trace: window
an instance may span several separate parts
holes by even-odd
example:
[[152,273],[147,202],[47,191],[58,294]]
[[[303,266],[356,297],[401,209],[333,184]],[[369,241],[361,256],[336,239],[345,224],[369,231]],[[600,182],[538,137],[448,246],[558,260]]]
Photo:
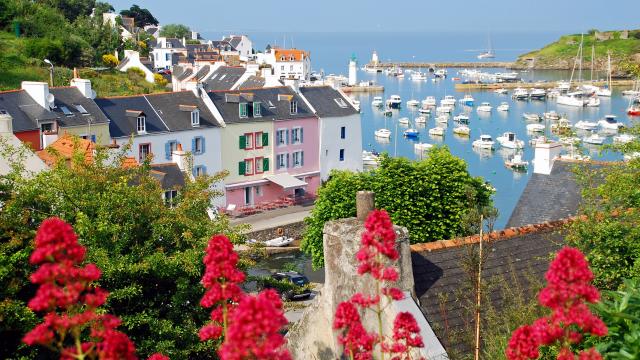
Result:
[[255,138],[255,148],[258,149],[262,148],[264,147],[263,142],[263,133],[261,132],[257,132],[254,134]]
[[198,127],[200,123],[199,110],[196,109],[191,112],[191,123],[192,127]]
[[301,144],[303,141],[303,128],[299,127],[294,127],[296,128],[292,128],[291,133],[291,143],[294,144]]
[[177,150],[177,146],[178,144],[177,140],[170,140],[165,144],[165,148],[166,158],[167,160],[171,160],[172,158],[172,153]]
[[204,153],[205,151],[205,141],[204,137],[200,136],[199,136],[192,138],[192,153],[195,155],[199,155]]
[[254,159],[246,159],[244,160],[245,166],[245,171],[244,175],[246,176],[253,175],[254,173]]
[[89,115],[89,114],[85,108],[81,105],[80,104],[76,104],[74,105],[78,111],[79,112],[84,115]]
[[40,126],[41,132],[46,133],[50,133],[55,132],[55,128],[53,123],[41,123]]
[[276,157],[276,161],[277,169],[283,169],[288,167],[288,159],[289,157],[287,153],[281,153],[283,154],[278,154]]
[[340,149],[339,154],[339,161],[344,161],[345,157],[345,151],[344,149]]
[[244,193],[245,205],[251,205],[253,202],[252,189],[254,188],[250,187],[245,187],[244,189]]
[[65,116],[73,116],[73,113],[65,106],[61,106],[60,108],[63,112]]
[[244,135],[245,139],[245,147],[243,147],[247,150],[253,149],[254,145],[254,134],[250,133],[248,133]]
[[145,161],[151,154],[151,145],[150,143],[146,143],[144,144],[139,144],[139,157],[138,159],[141,163]]
[[302,151],[298,151],[293,153],[292,158],[293,164],[292,164],[294,168],[302,167],[304,164],[304,154]]
[[146,131],[146,116],[138,116],[137,119],[137,132],[140,133],[145,133]]
[[276,144],[279,146],[283,146],[287,144],[288,133],[288,129],[278,129],[276,133]]
[[168,53],[166,54],[165,55],[165,61],[170,61],[171,56],[172,55]]
[[199,166],[194,166],[193,171],[193,176],[196,177],[202,176],[206,175],[206,167],[203,165],[197,165]]
[[294,70],[294,66],[292,65],[290,65],[290,72],[293,72]]
[[170,207],[173,207],[176,203],[178,192],[177,190],[168,190],[164,192],[164,200],[166,205]]
[[276,108],[275,107],[275,106],[270,99],[269,101],[268,99],[268,105],[270,109]]
[[263,173],[264,171],[264,158],[262,157],[256,157],[255,160],[255,173],[258,174]]
[[259,102],[253,102],[253,116],[256,117],[261,117],[261,103]]
[[247,118],[248,116],[248,104],[246,103],[240,103],[239,106],[239,117],[242,118]]
[[297,114],[298,107],[297,106],[297,101],[291,101],[290,104],[290,114],[292,115]]
[[291,55],[290,57],[290,61],[294,61],[295,59],[294,55]]
[[346,127],[344,126],[342,126],[340,130],[340,137],[341,139],[345,139],[346,137]]
[[341,98],[335,98],[334,100],[339,107],[342,108],[347,108],[348,106],[346,102]]

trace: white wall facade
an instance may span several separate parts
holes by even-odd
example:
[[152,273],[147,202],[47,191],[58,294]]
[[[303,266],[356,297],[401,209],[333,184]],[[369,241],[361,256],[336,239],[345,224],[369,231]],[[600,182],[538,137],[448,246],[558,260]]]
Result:
[[310,57],[306,57],[301,61],[281,61],[275,57],[274,51],[273,51],[263,54],[257,54],[256,62],[260,64],[262,63],[271,65],[273,69],[273,74],[278,78],[293,78],[301,80],[310,80],[311,64]]
[[240,54],[240,56],[245,56],[249,58],[253,57],[252,56],[253,45],[251,40],[246,36],[242,34],[242,39],[238,45],[236,47]]
[[[221,145],[221,129],[216,127],[204,127],[191,130],[140,135],[134,135],[132,146],[127,155],[139,160],[139,145],[148,143],[151,144],[151,151],[153,155],[152,164],[159,164],[172,162],[171,157],[167,158],[166,153],[166,144],[170,141],[176,141],[182,145],[183,151],[188,152],[192,152],[192,140],[199,136],[204,137],[205,141],[205,149],[204,153],[192,156],[193,160],[193,166],[205,166],[207,174],[212,175],[223,170],[222,166]],[[117,145],[127,145],[130,139],[129,137],[115,138]],[[214,198],[213,205],[220,206],[224,206],[226,200],[224,197]],[[221,186],[217,183],[216,188]]]
[[[362,135],[360,114],[354,114],[349,116],[320,118],[320,162],[321,180],[326,181],[331,170],[336,169],[341,170],[362,171],[363,167],[362,160]],[[345,139],[341,138],[341,127],[345,127]],[[340,162],[340,150],[344,149],[344,160]]]
[[138,51],[128,50],[123,51],[125,55],[125,59],[129,59],[124,66],[119,67],[119,71],[126,72],[130,68],[134,67],[139,69],[143,71],[145,75],[145,79],[147,82],[154,83],[154,73],[149,70],[145,65],[141,63]]
[[157,45],[152,51],[153,60],[155,69],[170,69],[172,65],[172,58],[171,54],[176,53],[186,53],[186,48],[182,47],[178,48],[167,48],[167,42],[165,37],[159,37],[157,40]]

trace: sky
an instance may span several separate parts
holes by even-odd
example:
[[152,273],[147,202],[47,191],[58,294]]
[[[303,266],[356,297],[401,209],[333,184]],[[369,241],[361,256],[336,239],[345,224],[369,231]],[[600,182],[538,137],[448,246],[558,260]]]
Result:
[[527,31],[582,32],[593,28],[608,29],[640,28],[640,0],[538,0],[526,2],[510,0],[461,0],[453,1],[413,0],[392,0],[388,1],[370,0],[248,0],[240,1],[218,0],[106,0],[119,11],[134,4],[149,9],[161,23],[182,23],[199,32],[313,32],[376,31],[391,32],[414,31],[436,32],[475,31]]

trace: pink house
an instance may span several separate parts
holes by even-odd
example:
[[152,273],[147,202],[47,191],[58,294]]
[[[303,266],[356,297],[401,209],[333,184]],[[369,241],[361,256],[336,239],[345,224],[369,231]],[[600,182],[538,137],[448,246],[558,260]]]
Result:
[[268,208],[277,204],[290,203],[315,197],[320,183],[319,148],[319,121],[317,117],[298,94],[289,87],[279,87],[213,92],[207,93],[217,111],[213,111],[226,125],[222,130],[222,159],[223,167],[230,174],[224,180],[225,199],[228,209],[243,207],[257,207]]

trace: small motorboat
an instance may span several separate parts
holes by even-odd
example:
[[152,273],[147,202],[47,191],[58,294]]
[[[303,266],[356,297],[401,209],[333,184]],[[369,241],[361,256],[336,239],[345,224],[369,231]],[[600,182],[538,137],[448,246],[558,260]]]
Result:
[[440,115],[436,117],[436,122],[441,123],[448,123],[449,116],[447,115]]
[[413,128],[408,128],[410,129],[405,130],[403,134],[405,137],[410,138],[416,138],[419,136],[419,132],[418,130]]
[[422,114],[430,114],[431,112],[431,108],[428,107],[424,108],[426,107],[420,107],[422,108],[418,109],[418,112]]
[[451,106],[440,106],[436,108],[436,113],[451,113],[453,109],[453,107]]
[[617,131],[625,126],[621,123],[616,120],[616,116],[614,115],[606,115],[604,119],[598,121],[598,125],[603,129],[609,130],[613,130]]
[[632,90],[623,90],[622,93],[623,96],[640,96],[640,90],[636,90],[634,89]]
[[529,93],[529,97],[534,100],[543,100],[546,98],[547,94],[545,90],[544,89],[532,88]]
[[560,114],[559,114],[554,110],[551,111],[543,113],[544,119],[551,120],[559,120],[560,118]]
[[387,129],[382,128],[375,131],[374,134],[376,137],[383,138],[390,138],[391,135],[391,131]]
[[470,118],[469,117],[469,116],[463,113],[462,113],[453,117],[453,120],[460,123],[468,123]]
[[458,100],[462,105],[469,106],[473,106],[475,100],[472,95],[468,94],[467,93],[464,97]]
[[371,104],[372,106],[377,107],[382,107],[384,105],[383,98],[379,96],[375,96]]
[[505,166],[510,169],[517,170],[522,170],[520,171],[526,170],[527,167],[529,163],[528,161],[523,160],[521,155],[519,154],[515,154],[512,158],[504,162]]
[[600,101],[599,97],[595,96],[591,96],[586,102],[586,106],[589,107],[596,107],[600,106]]
[[401,106],[401,97],[398,95],[391,95],[391,96],[386,102],[387,106],[390,108],[395,109],[399,109]]
[[424,116],[419,116],[414,119],[414,120],[416,124],[425,124],[427,122],[427,118]]
[[617,144],[625,144],[635,140],[637,137],[634,135],[628,134],[624,133],[626,134],[620,134],[613,137],[613,142]]
[[552,89],[547,93],[547,97],[550,98],[556,98],[561,95],[561,94],[560,90],[556,89]]
[[580,120],[582,121],[578,121],[574,126],[576,129],[585,130],[594,130],[598,127],[598,123],[594,122],[590,122],[585,120]]
[[508,93],[508,90],[504,88],[498,88],[500,89],[495,89],[494,92],[495,93],[503,95]]
[[481,135],[479,139],[475,140],[472,144],[472,147],[480,149],[493,149],[495,144],[491,136],[489,135]]
[[451,107],[455,106],[456,102],[455,96],[447,95],[442,99],[440,101],[440,105],[443,106],[451,106]]
[[541,116],[537,114],[533,113],[523,113],[523,118],[529,121],[538,121],[542,120]]
[[383,115],[387,117],[391,117],[393,114],[392,110],[390,109],[386,109],[382,111]]
[[426,80],[427,78],[427,74],[420,71],[416,71],[412,73],[411,78],[413,80]]
[[482,102],[480,106],[478,106],[476,110],[479,112],[491,112],[492,110],[492,106],[487,102]]
[[414,144],[414,150],[418,152],[423,152],[433,148],[433,145],[428,143],[418,143]]
[[594,132],[592,132],[592,134],[583,138],[582,141],[587,144],[597,145],[601,145],[605,142],[605,138]]
[[460,135],[463,136],[469,136],[471,131],[469,127],[465,125],[461,125],[457,126],[452,130],[454,134]]
[[513,99],[520,100],[525,100],[529,98],[529,93],[526,89],[522,88],[516,88],[513,93],[512,96]]
[[420,102],[418,100],[412,99],[408,101],[407,100],[407,105],[409,106],[416,107],[420,105]]
[[436,127],[429,129],[429,131],[428,132],[430,136],[443,136],[445,135],[445,131],[443,128],[437,127]]
[[509,111],[510,109],[510,107],[508,103],[506,102],[501,102],[501,103],[497,108],[498,111]]
[[398,120],[398,121],[400,124],[407,125],[409,124],[409,118],[407,117],[403,117]]
[[284,247],[292,243],[294,240],[293,238],[284,236],[281,236],[264,242],[265,246],[270,247]]
[[423,106],[435,106],[437,105],[436,100],[437,99],[433,96],[428,96],[421,102]]
[[363,150],[362,155],[363,166],[368,167],[377,167],[379,164],[379,157],[373,152]]
[[528,124],[526,127],[528,132],[542,132],[545,130],[545,126],[542,124]]
[[506,132],[501,136],[497,137],[496,139],[501,146],[506,148],[513,149],[520,149],[524,148],[524,141],[517,139],[516,134],[512,132]]
[[627,114],[633,116],[640,116],[640,105],[631,105],[627,110]]

